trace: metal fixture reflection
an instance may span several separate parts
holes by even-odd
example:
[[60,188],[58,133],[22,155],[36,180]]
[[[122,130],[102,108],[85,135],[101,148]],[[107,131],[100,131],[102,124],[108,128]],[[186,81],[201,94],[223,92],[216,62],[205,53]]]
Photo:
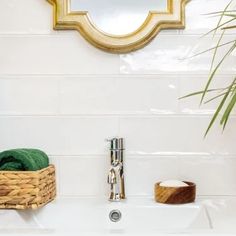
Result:
[[125,199],[125,195],[124,176],[124,167],[123,163],[124,149],[124,142],[123,138],[114,138],[110,140],[106,140],[110,142],[110,163],[111,165],[108,176],[108,184],[110,184],[110,193],[109,200],[112,201],[119,201],[123,199]]

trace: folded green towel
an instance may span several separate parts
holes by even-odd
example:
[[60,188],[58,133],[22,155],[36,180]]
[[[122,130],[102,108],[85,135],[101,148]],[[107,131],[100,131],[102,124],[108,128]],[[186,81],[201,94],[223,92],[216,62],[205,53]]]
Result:
[[37,149],[14,149],[12,150],[8,150],[0,153],[0,170],[13,171],[34,171],[42,169],[48,167],[49,163],[49,159],[47,155],[42,151]]

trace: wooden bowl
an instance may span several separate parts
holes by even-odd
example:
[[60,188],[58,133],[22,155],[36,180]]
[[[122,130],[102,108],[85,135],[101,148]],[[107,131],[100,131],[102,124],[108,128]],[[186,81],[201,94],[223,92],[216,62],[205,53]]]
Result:
[[183,181],[189,186],[177,187],[168,187],[160,186],[160,184],[161,182],[155,184],[155,201],[160,203],[171,204],[180,204],[191,203],[195,201],[196,195],[196,184],[189,182]]

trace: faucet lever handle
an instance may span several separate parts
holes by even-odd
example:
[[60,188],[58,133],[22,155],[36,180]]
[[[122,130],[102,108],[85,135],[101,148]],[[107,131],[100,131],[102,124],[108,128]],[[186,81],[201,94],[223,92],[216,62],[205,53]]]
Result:
[[106,141],[110,143],[110,150],[124,150],[124,139],[122,138],[114,137],[116,138],[106,139]]

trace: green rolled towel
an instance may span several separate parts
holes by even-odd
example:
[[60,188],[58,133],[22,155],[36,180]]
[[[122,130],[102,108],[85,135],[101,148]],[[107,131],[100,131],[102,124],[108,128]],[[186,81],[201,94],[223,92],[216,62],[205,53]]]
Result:
[[42,169],[48,167],[49,163],[49,159],[47,155],[43,151],[36,149],[12,149],[14,150],[9,150],[1,152],[0,155],[0,171],[34,171]]

